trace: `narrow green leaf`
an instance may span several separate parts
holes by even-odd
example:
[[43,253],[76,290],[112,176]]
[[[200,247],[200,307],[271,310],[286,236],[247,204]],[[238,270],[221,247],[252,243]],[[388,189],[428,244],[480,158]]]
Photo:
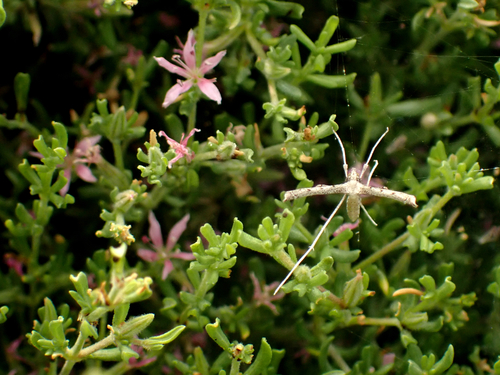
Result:
[[307,76],[306,80],[317,85],[331,89],[336,88],[343,88],[353,83],[357,73],[350,73],[352,74],[345,75],[331,76],[320,74],[312,74]]
[[259,375],[264,373],[271,362],[273,352],[272,351],[271,347],[267,342],[266,338],[262,338],[261,342],[261,346],[257,356],[250,367],[245,371],[244,375]]
[[219,318],[216,318],[216,322],[212,324],[206,324],[205,328],[209,336],[225,351],[231,354],[230,345],[231,345],[229,340],[222,330],[220,326],[220,322]]

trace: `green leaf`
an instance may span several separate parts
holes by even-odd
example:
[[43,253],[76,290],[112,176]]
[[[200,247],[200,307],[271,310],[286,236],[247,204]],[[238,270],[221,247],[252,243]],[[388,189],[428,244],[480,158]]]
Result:
[[302,18],[302,13],[304,12],[304,8],[302,5],[295,3],[283,1],[265,0],[264,1],[269,7],[269,13],[278,16],[284,16],[298,19]]
[[89,337],[93,337],[95,339],[99,338],[98,337],[98,335],[97,328],[92,325],[85,319],[86,320],[83,320],[80,326],[80,331],[85,338]]
[[231,345],[229,340],[222,330],[220,326],[220,319],[218,318],[217,317],[215,323],[211,324],[206,324],[205,329],[210,337],[225,351],[231,354],[232,354],[230,348]]
[[171,342],[177,338],[184,330],[187,327],[183,325],[180,325],[163,334],[155,336],[150,337],[141,341],[141,345],[148,350],[159,350],[165,345]]
[[[0,324],[4,323],[7,319],[6,313],[7,314],[9,310],[10,309],[6,306],[1,306],[0,309]],[[0,4],[1,6],[1,1]]]
[[[14,80],[14,88],[17,104],[17,108],[18,112],[22,113],[26,111],[28,102],[28,97],[30,85],[30,75],[26,73],[18,73]],[[2,5],[1,0],[0,1],[0,27],[5,19],[5,12]],[[3,20],[2,17],[2,12],[3,14]]]
[[422,370],[414,361],[410,360],[409,359],[408,374],[411,375],[427,375]]
[[127,316],[129,311],[130,305],[129,303],[125,303],[118,306],[117,307],[114,311],[112,323],[113,326],[118,326],[125,322]]
[[326,54],[335,54],[345,52],[351,50],[356,45],[357,41],[356,39],[350,39],[350,40],[343,42],[337,43],[333,45],[326,47],[322,52]]
[[290,32],[297,37],[298,40],[307,47],[310,51],[315,52],[317,48],[313,41],[303,32],[301,28],[297,26],[292,24],[291,26],[290,24]]
[[5,21],[6,17],[6,13],[3,7],[3,2],[4,1],[0,0],[0,27],[2,26]]
[[154,318],[154,314],[150,314],[152,313],[130,318],[124,323],[119,326],[113,326],[114,335],[118,340],[123,339],[128,339],[140,333],[151,324]]
[[315,44],[317,48],[325,47],[328,43],[329,42],[338,26],[339,22],[339,18],[337,16],[333,15],[328,18],[322,31]]
[[460,0],[457,5],[459,7],[463,9],[470,10],[474,9],[479,7],[479,4],[474,0]]
[[454,355],[454,349],[452,345],[450,343],[447,350],[441,359],[433,366],[429,372],[429,375],[437,375],[441,374],[449,368],[450,368],[453,363]]
[[266,339],[262,338],[261,342],[261,346],[256,358],[253,362],[251,366],[245,371],[244,375],[257,375],[264,374],[267,368],[271,362],[273,352],[270,345],[268,344]]
[[[361,253],[361,250],[356,250],[348,251],[336,249],[331,249],[330,253],[336,263],[352,263],[356,261],[359,257]],[[348,231],[343,231],[346,232]]]
[[331,76],[320,74],[311,74],[306,77],[306,80],[319,86],[320,86],[332,89],[335,88],[343,88],[353,83],[357,73],[350,73],[352,74],[345,75]]

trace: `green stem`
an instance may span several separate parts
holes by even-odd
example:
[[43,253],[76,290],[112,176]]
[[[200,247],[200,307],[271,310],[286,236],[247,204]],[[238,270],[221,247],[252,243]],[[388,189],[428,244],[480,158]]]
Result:
[[[205,37],[206,23],[208,15],[208,10],[207,5],[203,2],[199,2],[199,20],[196,37],[195,53],[196,55],[196,66],[200,67],[203,61],[203,52],[205,41]],[[192,106],[191,110],[188,116],[188,120],[187,135],[195,128],[196,123],[197,103],[195,102]],[[188,146],[192,144],[193,138],[188,139]]]
[[431,219],[433,217],[455,196],[455,194],[450,190],[448,190],[444,196],[433,206],[431,211],[432,213]]
[[164,186],[153,185],[155,186],[149,191],[148,195],[144,201],[143,200],[142,204],[146,210],[152,210],[157,207],[158,207],[164,198],[170,194],[170,191]]
[[41,241],[41,237],[44,231],[45,226],[46,226],[50,219],[50,212],[48,208],[49,199],[48,198],[48,193],[41,193],[39,196],[40,198],[37,210],[38,214],[34,224],[32,232],[33,234],[31,244],[31,249],[30,260],[28,266],[28,274],[35,275],[36,271],[39,266],[39,260]]
[[110,334],[104,339],[100,341],[99,341],[92,345],[81,350],[78,355],[79,359],[83,360],[91,354],[101,349],[103,349],[107,347],[112,344],[114,339],[114,335]]
[[71,371],[76,363],[76,361],[72,360],[68,360],[64,363],[63,367],[60,372],[59,375],[68,375],[72,372]]
[[395,250],[410,236],[409,232],[405,232],[405,233],[386,245],[375,253],[370,256],[353,267],[353,269],[360,269],[362,270],[373,263],[382,258],[386,255]]
[[[196,123],[197,103],[195,103],[197,102],[193,103],[191,110],[188,116],[188,124],[187,133],[185,134],[189,134],[195,127]],[[195,137],[191,137],[188,141],[188,146],[193,142],[193,138]]]
[[120,362],[115,365],[107,370],[100,370],[100,375],[120,375],[125,373],[131,369],[132,368],[129,363],[130,362]]
[[262,45],[257,39],[249,27],[246,30],[246,36],[249,43],[254,53],[262,60],[266,59],[266,55],[262,47]]
[[55,375],[57,374],[58,362],[59,361],[55,360],[51,362],[49,366],[49,370],[47,371],[47,375]]
[[327,298],[337,305],[342,309],[346,309],[347,307],[343,299],[339,297],[334,294],[329,290],[328,290],[322,286],[318,286],[317,289],[321,292],[323,293],[328,292]]
[[142,87],[133,87],[131,102],[130,101],[129,109],[133,109],[134,110],[136,109],[139,98],[139,95],[142,90]]
[[199,21],[197,30],[196,43],[196,64],[199,68],[203,60],[203,50],[205,33],[207,16],[208,16],[208,10],[204,4],[201,4],[199,11]]
[[281,158],[283,154],[282,148],[287,148],[291,149],[295,147],[299,148],[304,145],[304,142],[287,142],[285,143],[281,142],[281,143],[271,146],[264,148],[261,152],[260,150],[259,157],[260,157],[265,160],[273,158]]
[[205,43],[203,47],[206,56],[210,56],[226,48],[234,42],[238,38],[239,38],[242,33],[245,29],[245,25],[241,25],[231,30],[227,33]]
[[362,141],[360,147],[358,148],[358,152],[359,160],[365,160],[365,157],[368,146],[370,139],[371,132],[373,127],[373,123],[372,121],[368,121],[364,129],[364,131]]
[[193,160],[193,161],[200,162],[208,160],[212,160],[216,159],[218,152],[216,151],[207,151],[209,152],[205,152],[196,154],[194,159]]
[[310,243],[311,243],[313,239],[313,237],[309,231],[305,227],[302,223],[299,222],[295,224],[296,228],[298,229],[301,234],[305,236],[309,244]]
[[103,314],[99,322],[99,339],[101,339],[102,340],[105,336],[107,332],[107,326],[108,316],[107,314]]
[[283,249],[280,250],[276,252],[273,252],[270,254],[279,264],[283,266],[287,269],[290,270],[294,267],[295,263],[296,262],[293,262],[289,254]]
[[275,145],[265,148],[261,151],[259,156],[263,159],[265,160],[273,158],[277,158],[281,156],[283,153],[282,148],[285,147],[283,143],[280,143]]
[[123,152],[122,154],[121,142],[117,140],[113,140],[112,143],[114,155],[115,162],[115,166],[120,170],[123,171],[124,169]]
[[268,90],[270,98],[270,102],[274,104],[277,104],[279,101],[279,99],[276,86],[276,81],[272,79],[268,79]]
[[422,54],[422,56],[427,56],[434,47],[444,39],[447,35],[456,30],[460,29],[463,25],[460,20],[462,16],[461,12],[458,8],[448,19],[443,15],[440,21],[439,29],[437,32],[435,28],[426,30],[426,35],[424,40],[416,50]]
[[311,53],[308,58],[306,62],[303,66],[300,73],[296,78],[293,83],[299,83],[305,80],[304,76],[305,77],[314,72],[314,61],[316,56]]
[[402,329],[401,322],[396,318],[369,318],[362,315],[361,316],[353,317],[348,324],[349,326],[354,325],[360,325],[381,326],[393,326]]
[[339,352],[338,352],[333,344],[330,344],[328,349],[328,353],[332,358],[341,370],[347,373],[351,371],[351,369],[347,363],[345,361]]
[[431,180],[430,179],[426,181],[423,192],[426,193],[433,190],[442,185],[442,179],[441,177],[437,177]]
[[199,299],[200,299],[204,298],[207,293],[214,285],[212,285],[207,281],[211,279],[212,272],[213,273],[218,273],[217,271],[206,269],[200,282],[199,287],[196,291],[195,296]]
[[239,375],[240,363],[242,363],[235,358],[233,358],[231,364],[230,375]]
[[69,358],[77,358],[85,343],[86,338],[80,331],[77,338],[77,339],[75,343],[71,349],[66,353],[66,357]]
[[[391,252],[395,250],[410,236],[409,232],[406,232],[382,248],[378,251],[356,265],[353,269],[363,269],[380,259]],[[430,221],[452,198],[456,195],[449,189],[444,196],[431,208],[431,215],[429,219]],[[418,219],[420,212],[415,216],[414,221]]]

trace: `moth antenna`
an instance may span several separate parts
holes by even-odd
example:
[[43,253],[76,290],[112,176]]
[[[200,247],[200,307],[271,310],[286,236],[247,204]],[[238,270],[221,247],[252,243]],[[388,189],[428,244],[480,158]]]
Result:
[[345,173],[346,179],[348,176],[348,165],[346,159],[346,155],[344,147],[342,142],[339,136],[336,131],[332,129],[336,137],[341,148],[343,159],[343,168]]
[[363,166],[361,173],[359,177],[361,179],[365,172],[368,167],[370,161],[377,147],[382,140],[389,131],[389,129],[387,126],[386,130],[381,136],[375,144],[372,149],[368,158]]

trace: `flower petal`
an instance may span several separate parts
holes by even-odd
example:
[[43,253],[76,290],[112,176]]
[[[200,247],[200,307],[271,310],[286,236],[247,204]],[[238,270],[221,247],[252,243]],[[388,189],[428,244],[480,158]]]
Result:
[[169,169],[173,167],[172,166],[176,161],[180,160],[183,156],[184,155],[178,154],[177,154],[174,158],[168,161],[168,167]]
[[166,60],[165,58],[161,57],[154,57],[160,66],[172,73],[177,74],[185,78],[189,78],[189,73],[183,68],[179,66],[173,64]]
[[188,137],[184,138],[184,134],[182,135],[181,140],[181,145],[186,146],[187,146],[187,141],[188,143],[189,138],[193,136],[195,132],[200,132],[200,129],[194,128],[193,128],[187,136]]
[[147,262],[154,262],[158,260],[158,254],[154,251],[147,249],[138,249],[137,251],[137,255],[143,260]]
[[337,229],[333,234],[334,237],[338,236],[341,233],[345,230],[350,229],[352,230],[358,227],[359,225],[359,220],[355,221],[357,222],[351,223],[345,223],[343,224],[339,227]]
[[8,253],[4,255],[4,261],[7,266],[12,269],[17,273],[19,277],[23,277],[24,273],[23,272],[23,265],[21,261],[14,254]]
[[191,88],[192,84],[192,80],[189,80],[185,81],[178,81],[178,83],[171,87],[166,94],[165,99],[162,105],[165,109],[166,108],[175,101],[178,97],[178,96],[187,91]]
[[79,177],[83,180],[87,182],[93,183],[97,182],[97,178],[93,175],[91,170],[88,166],[81,164],[76,164],[75,167],[76,172],[78,176]]
[[150,225],[149,230],[149,236],[155,248],[159,251],[163,246],[163,241],[160,224],[159,223],[154,214],[151,210],[148,215],[148,220]]
[[171,258],[180,259],[188,261],[195,260],[196,258],[193,253],[191,253],[178,251],[176,252],[171,254],[170,257]]
[[166,250],[167,252],[171,251],[184,231],[185,231],[187,224],[190,218],[190,214],[186,214],[183,218],[174,225],[170,231],[166,242]]
[[186,64],[190,69],[194,69],[196,66],[195,48],[194,47],[196,43],[195,36],[194,37],[194,32],[191,28],[188,33],[188,37],[185,45],[183,49],[183,59]]
[[198,86],[202,92],[203,93],[210,99],[215,101],[219,104],[221,104],[221,95],[218,89],[214,83],[214,79],[210,79],[200,78],[197,83]]
[[[160,138],[162,136],[166,138],[167,140],[168,145],[174,149],[180,145],[180,143],[169,137],[164,131],[160,131],[159,134]],[[184,134],[183,132],[181,138],[185,135]]]
[[222,58],[226,55],[226,51],[225,50],[216,54],[216,55],[206,59],[203,61],[199,70],[202,74],[203,75],[205,74],[216,66],[218,65]]
[[71,166],[70,168],[66,168],[64,171],[64,176],[67,180],[66,184],[65,185],[59,192],[59,194],[64,197],[69,190],[71,179]]
[[80,156],[85,156],[86,152],[92,147],[100,141],[101,137],[100,135],[95,135],[97,136],[86,137],[81,140],[75,145],[74,152],[75,156],[82,157]]
[[164,265],[162,273],[162,280],[165,280],[168,276],[170,272],[174,269],[173,264],[169,259],[166,259],[164,263]]

